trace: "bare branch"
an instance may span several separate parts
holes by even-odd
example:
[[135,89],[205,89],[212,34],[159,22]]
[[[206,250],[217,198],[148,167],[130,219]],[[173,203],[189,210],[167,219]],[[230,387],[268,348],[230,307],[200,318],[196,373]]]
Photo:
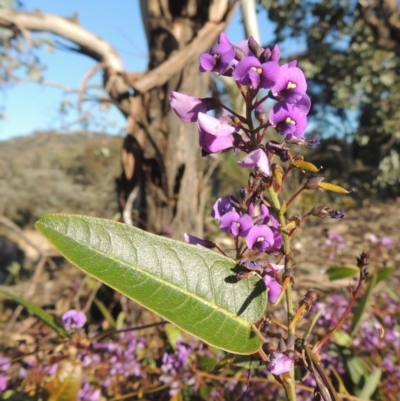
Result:
[[116,71],[122,71],[123,67],[122,63],[115,50],[109,43],[83,28],[74,20],[50,14],[46,14],[38,11],[32,13],[26,12],[20,12],[4,9],[0,9],[0,26],[5,28],[22,29],[33,32],[41,32],[46,31],[64,38],[76,44],[82,53],[87,55],[99,62],[103,62]]
[[142,77],[133,83],[132,87],[139,92],[144,93],[155,87],[160,86],[167,82],[177,71],[181,71],[185,65],[191,61],[201,53],[206,51],[211,47],[215,40],[216,36],[226,28],[238,6],[237,2],[234,7],[230,11],[228,17],[220,23],[211,22],[207,22],[202,29],[200,29],[194,40],[182,49],[173,54],[172,56],[156,68],[151,70]]

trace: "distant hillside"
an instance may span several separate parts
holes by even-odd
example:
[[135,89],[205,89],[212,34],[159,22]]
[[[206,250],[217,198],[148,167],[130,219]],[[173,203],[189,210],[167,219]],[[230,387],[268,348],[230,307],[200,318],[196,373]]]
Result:
[[0,214],[11,219],[21,226],[32,225],[42,213],[55,212],[77,213],[94,216],[111,218],[117,211],[114,179],[121,173],[120,160],[120,152],[123,138],[104,134],[96,134],[85,132],[74,132],[63,134],[52,132],[38,132],[29,136],[11,139],[0,143]]

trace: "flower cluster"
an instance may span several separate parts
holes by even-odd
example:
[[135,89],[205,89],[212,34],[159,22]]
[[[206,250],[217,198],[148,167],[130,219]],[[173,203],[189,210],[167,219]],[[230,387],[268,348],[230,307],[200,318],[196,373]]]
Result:
[[[186,122],[197,122],[198,126],[200,146],[205,154],[215,153],[234,148],[245,151],[248,155],[238,164],[244,167],[258,167],[265,176],[270,176],[270,159],[271,151],[268,146],[260,146],[267,128],[272,127],[288,141],[302,142],[307,125],[307,115],[310,109],[311,103],[306,93],[307,85],[304,74],[295,61],[279,66],[280,53],[278,47],[262,49],[253,38],[235,45],[231,44],[223,32],[219,38],[218,43],[211,50],[200,57],[200,72],[212,71],[224,76],[231,77],[245,90],[244,95],[246,103],[250,105],[255,117],[261,123],[255,133],[249,133],[248,121],[235,113],[216,99],[210,98],[201,99],[188,95],[172,92],[170,96],[170,103],[172,108],[181,119]],[[269,111],[268,121],[266,121],[263,103],[269,98],[278,102]],[[217,108],[224,108],[227,112],[217,118],[206,113]],[[266,89],[270,92],[261,98],[256,97]]]

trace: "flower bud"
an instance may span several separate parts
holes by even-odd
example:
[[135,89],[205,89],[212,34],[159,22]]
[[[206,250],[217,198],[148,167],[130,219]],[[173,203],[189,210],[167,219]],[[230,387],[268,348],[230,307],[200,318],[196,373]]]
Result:
[[275,163],[271,165],[271,171],[276,183],[280,186],[282,185],[282,178],[284,173],[282,168],[281,165]]
[[308,179],[304,185],[304,188],[309,190],[316,189],[320,189],[320,184],[324,179],[324,177],[315,177]]
[[271,343],[267,342],[262,344],[262,350],[266,353],[264,354],[269,355],[274,352],[275,352],[275,349]]
[[255,108],[254,113],[255,118],[262,124],[265,123],[267,118],[266,115],[263,103],[261,103]]
[[259,58],[261,63],[267,62],[271,57],[272,52],[271,52],[270,48],[267,47],[263,52]]
[[254,36],[250,36],[250,37],[248,40],[248,46],[251,51],[255,56],[255,57],[260,58],[260,57],[264,51],[264,50],[257,42],[253,37]]
[[234,58],[238,61],[239,61],[245,58],[246,56],[245,52],[240,48],[236,46],[234,46],[235,54]]

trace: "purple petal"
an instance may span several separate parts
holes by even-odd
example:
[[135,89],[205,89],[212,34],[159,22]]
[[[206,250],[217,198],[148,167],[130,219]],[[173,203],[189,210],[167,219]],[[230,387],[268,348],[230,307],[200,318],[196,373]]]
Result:
[[211,211],[211,216],[217,220],[218,221],[220,221],[222,216],[229,212],[234,210],[234,208],[231,203],[228,197],[224,197],[222,198],[218,198],[216,202],[214,203],[212,213]]
[[210,71],[214,71],[222,74],[228,69],[230,64],[233,60],[235,55],[235,50],[233,45],[229,43],[223,42],[219,43],[211,48],[210,53],[204,53],[200,55],[200,64],[199,68],[201,72]]
[[194,245],[195,245],[211,249],[215,247],[215,243],[211,241],[207,240],[204,240],[197,237],[191,235],[187,233],[184,233],[183,238],[184,236],[184,242]]
[[246,243],[248,248],[257,250],[260,252],[264,252],[268,247],[272,246],[274,241],[273,234],[270,228],[266,225],[259,225],[257,226],[253,226],[250,230],[246,239]]
[[239,228],[237,224],[236,224],[241,216],[235,211],[230,211],[222,216],[220,222],[220,229],[225,232],[229,234],[234,234],[232,235],[236,236],[239,234]]
[[270,218],[270,211],[268,207],[264,204],[261,204],[260,209],[260,213],[257,217],[257,221],[261,221],[265,224],[269,222]]
[[225,32],[221,32],[218,39],[218,43],[220,44],[222,43],[227,44],[231,44],[231,43],[228,38]]
[[388,249],[392,247],[394,243],[394,240],[392,238],[388,237],[384,237],[381,239],[381,243],[384,248]]
[[261,88],[266,88],[266,89],[270,88],[274,86],[278,80],[280,75],[280,67],[278,63],[273,61],[268,61],[270,62],[263,63],[261,67],[262,68],[261,79]]
[[275,303],[281,293],[282,285],[277,282],[274,278],[271,278],[271,279],[268,285],[268,302],[271,303]]
[[293,362],[291,358],[284,354],[276,352],[275,352],[271,355],[270,360],[270,362],[267,367],[268,370],[274,375],[280,375],[289,372],[291,369],[292,362]]
[[63,314],[61,318],[62,322],[67,329],[75,329],[80,328],[84,326],[87,320],[86,314],[83,312],[72,309]]
[[260,73],[254,70],[259,68],[261,73],[261,63],[257,58],[253,56],[248,56],[250,57],[246,57],[237,64],[236,63],[235,69],[232,74],[232,77],[242,85],[251,85],[252,83],[249,74],[250,71],[256,72],[257,76]]
[[279,78],[273,88],[271,89],[274,96],[278,96],[282,91],[286,91],[292,89],[296,89],[299,93],[304,94],[307,89],[307,84],[305,76],[302,70],[297,67],[289,67],[287,64],[280,67],[280,73]]
[[269,120],[272,126],[282,135],[286,135],[289,139],[293,136],[297,138],[303,138],[305,130],[307,126],[307,117],[301,110],[286,102],[282,101],[276,104],[270,111],[269,116]]
[[280,52],[279,48],[277,44],[275,44],[273,48],[271,54],[271,56],[270,60],[273,61],[278,62],[280,58]]
[[240,167],[249,168],[255,167],[265,176],[269,176],[271,175],[268,157],[265,152],[261,149],[256,149],[248,154],[237,162]]
[[216,99],[209,98],[201,99],[191,96],[172,91],[169,98],[171,107],[182,121],[187,122],[196,122],[198,118],[198,113],[200,112],[204,113],[209,110],[217,108],[218,106]]
[[201,72],[212,71],[213,71],[214,68],[217,62],[216,58],[212,55],[208,53],[204,53],[200,55],[199,60],[199,65],[200,63],[199,69]]
[[199,113],[198,115],[199,143],[202,149],[209,153],[214,153],[222,151],[233,147],[233,134],[235,131],[234,127],[222,121],[203,113]]
[[239,235],[242,237],[246,237],[248,235],[249,231],[253,226],[254,225],[253,220],[248,214],[243,214],[245,215],[241,216],[238,222],[240,227],[240,231]]
[[311,101],[307,94],[303,94],[303,96],[295,102],[295,107],[299,109],[305,114],[307,115],[309,113],[311,106]]

